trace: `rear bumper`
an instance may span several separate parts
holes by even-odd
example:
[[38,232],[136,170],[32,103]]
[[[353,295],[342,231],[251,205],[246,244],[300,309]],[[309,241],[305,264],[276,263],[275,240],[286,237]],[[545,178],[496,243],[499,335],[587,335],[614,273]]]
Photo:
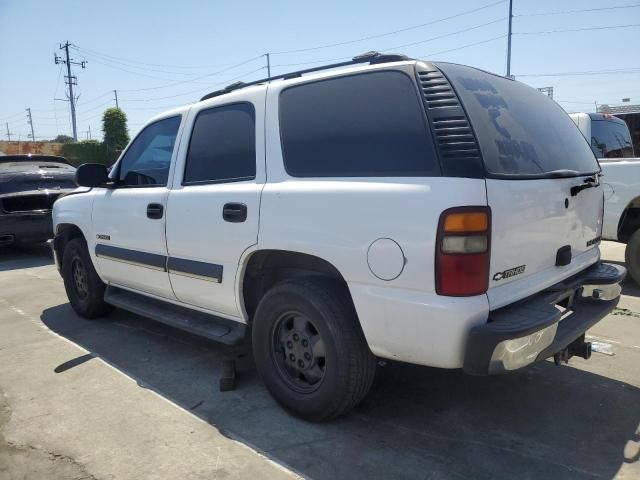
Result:
[[463,368],[466,373],[477,375],[495,374],[515,370],[550,357],[564,349],[615,308],[619,300],[620,290],[619,284],[626,276],[626,268],[616,265],[598,262],[585,270],[528,298],[503,308],[490,312],[487,323],[472,328],[467,341]]
[[15,241],[20,242],[42,242],[53,237],[53,229],[51,212],[40,212],[36,213],[0,214],[0,244],[9,244]]

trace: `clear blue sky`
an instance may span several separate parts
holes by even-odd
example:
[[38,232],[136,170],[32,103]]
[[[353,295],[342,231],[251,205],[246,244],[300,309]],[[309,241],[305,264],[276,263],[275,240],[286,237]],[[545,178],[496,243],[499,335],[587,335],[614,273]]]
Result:
[[[170,107],[195,101],[203,94],[239,79],[250,80],[266,76],[264,57],[233,67],[263,53],[305,49],[375,36],[370,39],[332,47],[272,55],[272,74],[302,68],[308,65],[277,66],[349,57],[369,50],[396,51],[412,56],[467,64],[505,74],[506,38],[494,38],[506,34],[508,1],[458,17],[415,28],[410,28],[494,3],[490,0],[445,2],[428,0],[362,1],[321,1],[218,2],[199,0],[143,1],[0,0],[0,138],[6,139],[5,121],[9,121],[11,133],[24,139],[29,130],[24,109],[31,106],[36,137],[50,138],[71,132],[68,103],[53,98],[64,98],[65,88],[61,65],[54,65],[54,52],[61,54],[59,43],[68,40],[79,48],[72,51],[75,61],[88,60],[87,69],[73,67],[78,79],[78,136],[84,139],[90,126],[94,139],[101,137],[101,112],[114,104],[112,90],[117,88],[121,107],[127,114],[132,135],[150,117]],[[640,7],[554,15],[524,15],[640,4],[640,0],[598,0],[534,1],[514,0],[512,72],[518,79],[536,87],[554,86],[556,99],[569,111],[594,111],[594,101],[618,105],[623,97],[631,97],[631,103],[640,103],[640,27],[525,35],[531,32],[640,24]],[[548,73],[564,73],[617,70],[610,74],[568,75],[543,77],[526,75]],[[405,29],[396,34],[377,35]]]

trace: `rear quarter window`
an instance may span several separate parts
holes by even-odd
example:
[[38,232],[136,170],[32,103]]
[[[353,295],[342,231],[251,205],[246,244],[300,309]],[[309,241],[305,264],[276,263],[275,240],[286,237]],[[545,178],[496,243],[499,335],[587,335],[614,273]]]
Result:
[[544,175],[557,170],[569,170],[581,173],[592,173],[600,170],[592,150],[578,129],[564,110],[551,99],[536,90],[521,83],[466,66],[438,63],[437,67],[447,76],[461,100],[475,132],[481,149],[486,170],[489,175],[524,176]]
[[328,177],[431,176],[440,174],[435,152],[414,82],[408,75],[397,71],[383,71],[340,77],[308,83],[287,88],[280,95],[280,130],[285,168],[289,174],[295,177]]

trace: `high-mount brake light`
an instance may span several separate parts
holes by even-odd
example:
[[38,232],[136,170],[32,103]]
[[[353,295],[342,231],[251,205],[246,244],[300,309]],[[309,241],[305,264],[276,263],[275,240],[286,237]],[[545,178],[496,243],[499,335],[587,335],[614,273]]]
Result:
[[470,296],[482,294],[487,292],[489,281],[490,241],[490,209],[486,207],[459,207],[448,209],[441,214],[437,235],[436,252],[436,291],[439,295],[452,296]]

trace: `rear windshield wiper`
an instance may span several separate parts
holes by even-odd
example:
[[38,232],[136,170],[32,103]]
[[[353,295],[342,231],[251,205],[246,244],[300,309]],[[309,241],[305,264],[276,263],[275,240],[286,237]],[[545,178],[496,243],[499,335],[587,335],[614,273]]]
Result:
[[598,187],[600,184],[599,179],[599,175],[598,174],[585,178],[582,184],[571,187],[570,192],[571,192],[571,196],[575,196],[583,190],[590,188]]
[[547,172],[546,171],[545,177],[552,178],[557,178],[574,177],[579,176],[582,174],[581,173],[575,170],[565,169],[556,169],[558,170],[554,170]]

